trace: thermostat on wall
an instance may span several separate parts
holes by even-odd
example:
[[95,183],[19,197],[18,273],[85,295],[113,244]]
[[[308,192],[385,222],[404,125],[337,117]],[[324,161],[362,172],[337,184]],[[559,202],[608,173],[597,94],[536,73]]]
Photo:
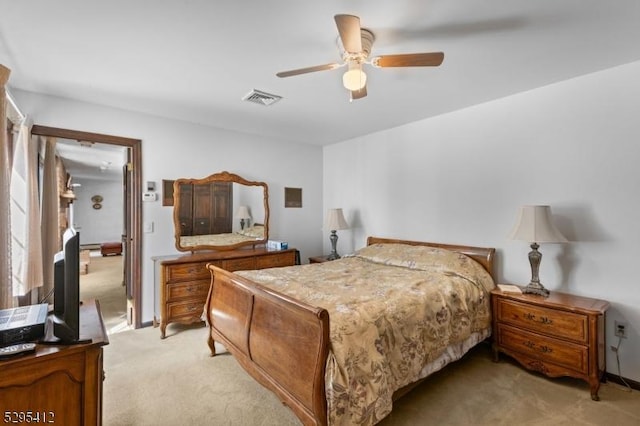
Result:
[[142,197],[143,201],[156,201],[157,199],[157,193],[153,192],[145,192]]

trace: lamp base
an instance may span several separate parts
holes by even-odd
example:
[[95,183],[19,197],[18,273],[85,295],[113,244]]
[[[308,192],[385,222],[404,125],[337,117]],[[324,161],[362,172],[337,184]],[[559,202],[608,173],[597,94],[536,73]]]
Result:
[[337,252],[336,248],[338,237],[336,233],[336,230],[331,230],[330,239],[331,244],[332,248],[330,253],[327,258],[329,260],[335,260],[340,258],[340,257]]
[[538,282],[530,282],[530,283],[522,289],[523,293],[530,294],[536,294],[544,297],[548,297],[550,293],[547,289],[542,286],[543,285]]

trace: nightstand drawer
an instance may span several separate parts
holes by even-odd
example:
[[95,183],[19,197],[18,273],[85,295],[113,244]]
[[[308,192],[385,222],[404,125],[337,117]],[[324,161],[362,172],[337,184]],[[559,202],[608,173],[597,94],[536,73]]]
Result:
[[261,256],[256,258],[256,269],[261,269],[274,267],[291,266],[295,264],[295,252],[288,252],[286,253],[282,253],[265,256]]
[[555,310],[530,304],[521,303],[505,299],[498,299],[496,315],[498,321],[540,333],[573,340],[577,342],[586,343],[588,340],[588,325],[587,316],[575,313]]
[[206,266],[208,262],[198,262],[196,263],[188,263],[176,265],[165,266],[166,275],[166,282],[174,282],[192,280],[205,279],[210,278],[210,274]]
[[208,294],[211,280],[201,280],[182,283],[172,283],[167,285],[167,303],[177,299],[186,298],[194,298],[200,300],[204,300]]
[[573,371],[577,371],[584,374],[588,374],[588,354],[586,346],[575,344],[545,336],[539,335],[501,324],[499,324],[497,336],[499,344],[503,348],[521,353],[530,357],[562,366]]

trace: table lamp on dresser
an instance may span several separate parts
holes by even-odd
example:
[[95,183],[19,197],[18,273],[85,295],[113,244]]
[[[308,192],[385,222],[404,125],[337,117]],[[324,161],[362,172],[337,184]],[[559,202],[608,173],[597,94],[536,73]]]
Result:
[[528,293],[540,295],[545,297],[549,295],[549,291],[540,283],[539,276],[539,266],[543,255],[538,251],[539,243],[566,243],[568,241],[553,224],[550,206],[546,205],[534,205],[532,206],[522,206],[520,210],[518,221],[514,229],[510,235],[510,239],[526,241],[531,243],[531,250],[528,254],[532,272],[532,277],[530,282],[523,290],[524,293]]
[[244,230],[246,224],[247,229],[249,226],[249,222],[251,218],[247,206],[242,205],[238,207],[238,209],[236,213],[236,218],[240,219],[240,222],[241,230]]

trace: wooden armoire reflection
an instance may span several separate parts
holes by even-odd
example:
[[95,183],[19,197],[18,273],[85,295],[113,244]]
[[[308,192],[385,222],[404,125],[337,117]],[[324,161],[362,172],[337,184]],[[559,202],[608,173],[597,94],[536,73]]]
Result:
[[231,182],[214,182],[205,184],[180,184],[179,218],[181,230],[181,235],[186,236],[226,233],[232,232],[233,187]]

